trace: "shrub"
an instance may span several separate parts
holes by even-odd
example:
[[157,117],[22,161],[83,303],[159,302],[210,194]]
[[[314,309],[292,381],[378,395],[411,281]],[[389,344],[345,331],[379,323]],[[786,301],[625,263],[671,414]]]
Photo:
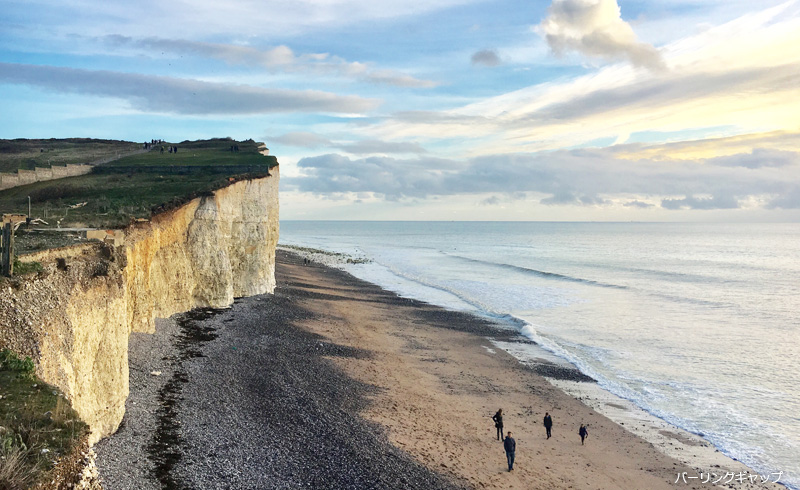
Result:
[[15,275],[19,276],[29,274],[41,272],[43,268],[42,264],[38,262],[21,262],[15,258],[14,263],[13,271]]
[[22,374],[32,374],[35,368],[33,361],[29,356],[22,359],[15,353],[8,349],[5,349],[0,352],[0,369],[4,369]]
[[32,203],[38,203],[51,201],[59,199],[64,199],[76,196],[84,196],[87,192],[87,188],[80,186],[75,186],[67,183],[59,182],[40,188],[31,190],[29,195]]

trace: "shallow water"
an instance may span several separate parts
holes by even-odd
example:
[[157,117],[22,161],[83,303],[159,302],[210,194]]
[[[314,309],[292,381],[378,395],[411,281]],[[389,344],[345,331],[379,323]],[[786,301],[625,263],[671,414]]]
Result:
[[281,244],[315,247],[370,260],[367,264],[343,264],[350,273],[399,293],[450,308],[471,311],[508,322],[557,355],[574,363],[603,387],[671,423],[706,438],[725,453],[744,462],[760,473],[783,472],[780,482],[800,489],[800,372],[793,364],[800,354],[800,224],[699,224],[440,222],[327,222],[285,221],[281,223]]

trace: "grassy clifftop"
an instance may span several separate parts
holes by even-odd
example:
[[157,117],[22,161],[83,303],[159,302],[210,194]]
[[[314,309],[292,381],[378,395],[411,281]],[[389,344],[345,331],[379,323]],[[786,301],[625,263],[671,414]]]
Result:
[[[260,155],[261,144],[251,140],[239,142],[226,139],[211,139],[209,140],[185,141],[178,143],[167,143],[154,145],[153,149],[146,153],[128,156],[105,164],[104,167],[135,167],[142,168],[156,166],[192,166],[215,167],[259,165],[266,165],[273,166],[276,162],[275,157]],[[177,147],[177,153],[169,153],[169,147]]]
[[[91,174],[35,183],[0,191],[0,213],[27,214],[30,197],[31,217],[44,219],[50,226],[112,228],[126,226],[133,218],[149,218],[152,213],[184,203],[193,198],[223,187],[236,180],[266,176],[270,168],[278,165],[275,157],[262,155],[260,144],[251,140],[239,142],[227,138],[218,139],[157,144],[150,151],[125,157],[95,167]],[[0,153],[0,161],[16,158],[11,153]],[[92,154],[96,145],[90,141],[87,145],[87,154]],[[72,146],[73,154],[80,154],[80,145]],[[176,146],[179,152],[171,154],[168,149]]]
[[114,157],[140,149],[142,144],[128,141],[91,139],[87,138],[69,138],[65,139],[0,139],[0,172],[13,172],[19,169],[31,170],[35,167],[48,167],[55,165],[90,163]]

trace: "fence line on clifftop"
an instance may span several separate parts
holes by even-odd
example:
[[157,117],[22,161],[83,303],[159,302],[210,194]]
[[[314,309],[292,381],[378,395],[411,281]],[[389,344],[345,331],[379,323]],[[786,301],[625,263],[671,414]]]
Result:
[[137,150],[96,160],[89,163],[79,164],[67,164],[63,166],[54,165],[50,167],[35,167],[34,170],[19,169],[16,173],[0,173],[0,190],[4,190],[23,185],[44,181],[54,180],[63,178],[89,174],[94,166],[101,165],[125,157],[143,153],[151,150],[139,149]]

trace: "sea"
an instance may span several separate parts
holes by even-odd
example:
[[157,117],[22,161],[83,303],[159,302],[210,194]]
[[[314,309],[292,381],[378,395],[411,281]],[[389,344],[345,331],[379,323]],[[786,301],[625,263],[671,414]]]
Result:
[[770,474],[791,489],[800,489],[800,224],[464,222],[281,221],[280,245],[318,249],[337,254],[337,264],[352,274],[404,296],[488,317],[515,329],[598,381],[599,386],[670,424],[703,437],[723,453],[746,464],[760,474]]

